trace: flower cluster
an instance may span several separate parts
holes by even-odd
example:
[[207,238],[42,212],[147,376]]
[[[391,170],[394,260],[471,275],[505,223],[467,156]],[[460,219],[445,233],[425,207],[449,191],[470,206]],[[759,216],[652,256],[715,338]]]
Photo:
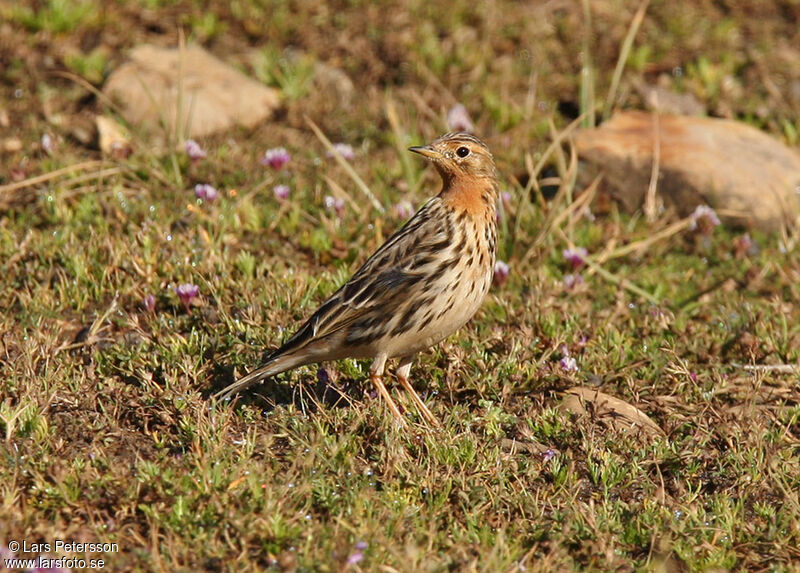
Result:
[[267,150],[260,161],[263,166],[267,166],[275,170],[281,170],[288,164],[291,159],[290,155],[284,147],[275,147]]
[[209,184],[204,183],[202,184],[197,184],[194,189],[195,195],[198,199],[210,202],[214,201],[218,196],[218,192],[216,188]]
[[290,189],[288,185],[280,184],[273,187],[273,193],[276,199],[280,201],[284,201],[288,199],[290,195]]
[[[339,142],[333,145],[335,151],[345,159],[349,161],[353,160],[355,157],[355,153],[352,146],[348,144]],[[326,154],[327,157],[333,157],[334,155],[333,151],[328,151]]]
[[185,151],[189,158],[194,162],[198,161],[207,157],[206,151],[200,146],[198,142],[192,139],[190,139],[185,142]]
[[175,287],[174,290],[186,310],[189,311],[192,302],[199,294],[199,288],[197,285],[190,283],[184,283]]
[[324,207],[329,211],[335,213],[339,217],[343,216],[345,205],[345,201],[341,198],[336,198],[330,195],[326,195],[323,199]]
[[493,275],[493,281],[496,286],[501,287],[507,282],[510,273],[510,269],[509,265],[505,262],[501,260],[497,260],[494,266]]
[[719,226],[721,222],[715,211],[707,205],[702,204],[697,206],[693,213],[690,216],[689,230],[695,231],[703,235],[711,235],[715,227]]

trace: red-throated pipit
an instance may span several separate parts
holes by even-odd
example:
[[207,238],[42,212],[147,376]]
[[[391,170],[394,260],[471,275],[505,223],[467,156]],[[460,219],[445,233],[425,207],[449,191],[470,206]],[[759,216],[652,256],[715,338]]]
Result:
[[414,355],[440,341],[465,324],[479,308],[491,285],[496,248],[496,205],[499,190],[496,168],[490,151],[482,141],[467,133],[449,133],[435,140],[430,145],[409,148],[433,162],[443,181],[442,191],[430,200],[374,253],[349,281],[333,294],[287,342],[271,354],[263,365],[217,394],[215,398],[226,398],[272,376],[301,365],[345,358],[372,358],[371,379],[396,418],[402,422],[402,414],[383,383],[382,377],[387,359],[399,357],[400,361],[396,373],[400,384],[408,391],[425,420],[435,425],[437,421],[408,381]]

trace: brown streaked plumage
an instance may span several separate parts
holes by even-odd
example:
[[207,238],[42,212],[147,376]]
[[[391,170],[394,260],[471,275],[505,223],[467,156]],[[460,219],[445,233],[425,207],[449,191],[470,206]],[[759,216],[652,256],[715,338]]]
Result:
[[441,192],[425,204],[404,226],[388,239],[340,289],[336,291],[286,343],[271,354],[263,365],[217,394],[215,398],[226,398],[270,377],[302,365],[345,358],[372,358],[371,378],[393,414],[402,422],[402,414],[382,382],[386,359],[401,358],[396,373],[400,383],[411,395],[422,416],[433,425],[436,420],[408,381],[414,354],[437,343],[465,324],[477,311],[491,285],[496,247],[496,205],[499,192],[497,174],[492,156],[485,144],[468,133],[448,133],[426,146],[409,148],[432,161],[444,181]]

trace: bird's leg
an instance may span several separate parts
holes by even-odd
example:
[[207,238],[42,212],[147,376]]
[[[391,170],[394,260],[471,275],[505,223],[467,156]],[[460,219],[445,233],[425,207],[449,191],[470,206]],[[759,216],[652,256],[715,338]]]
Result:
[[411,385],[408,379],[413,361],[413,356],[402,357],[396,372],[396,375],[400,383],[410,394],[417,407],[419,413],[431,426],[438,427],[439,423],[427,407],[421,398]]
[[397,405],[391,397],[387,389],[382,380],[382,376],[386,360],[386,356],[379,356],[374,361],[370,369],[370,376],[371,380],[376,387],[379,393],[398,422],[402,427],[406,425],[402,414]]

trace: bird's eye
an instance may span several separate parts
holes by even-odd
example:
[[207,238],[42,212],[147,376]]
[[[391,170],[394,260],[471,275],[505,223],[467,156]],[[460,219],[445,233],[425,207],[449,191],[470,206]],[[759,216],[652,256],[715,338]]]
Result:
[[461,146],[463,147],[459,147],[456,151],[456,154],[461,158],[463,158],[469,155],[470,151],[467,147]]

